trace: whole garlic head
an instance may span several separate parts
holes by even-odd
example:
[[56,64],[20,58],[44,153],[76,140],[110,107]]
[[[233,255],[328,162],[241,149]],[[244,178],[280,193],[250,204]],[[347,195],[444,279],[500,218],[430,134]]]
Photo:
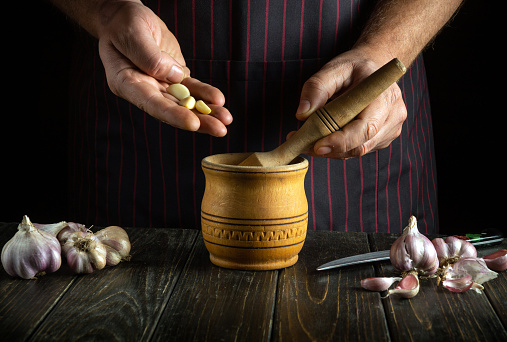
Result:
[[61,247],[59,242],[55,236],[42,230],[36,228],[32,223],[26,214],[22,221],[18,226],[18,230],[14,236],[2,247],[1,261],[5,270],[9,275],[26,279],[30,279],[43,272],[53,272],[59,269],[61,265]]
[[437,271],[439,264],[436,251],[433,245],[429,239],[418,231],[416,218],[411,215],[408,226],[404,228],[403,233],[392,245],[390,251],[390,260],[393,266],[398,270],[403,272],[414,271],[422,275],[432,275]]

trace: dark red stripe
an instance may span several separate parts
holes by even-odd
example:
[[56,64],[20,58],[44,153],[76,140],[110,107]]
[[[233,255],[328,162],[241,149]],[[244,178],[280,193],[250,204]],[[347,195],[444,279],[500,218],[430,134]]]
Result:
[[122,120],[122,116],[120,112],[118,101],[118,97],[115,97],[116,105],[118,113],[119,121],[120,155],[119,173],[118,186],[118,208],[117,206],[118,214],[118,225],[122,226],[121,225],[121,216],[122,218],[121,209],[121,198],[122,198],[121,194],[122,184],[123,166],[124,148],[123,143]]
[[152,181],[151,177],[152,173],[151,168],[151,156],[149,146],[148,136],[146,126],[146,119],[149,114],[145,113],[142,114],[144,115],[143,122],[143,127],[146,149],[148,172],[148,213],[149,227],[152,227],[152,214],[151,216],[152,210]]
[[167,205],[166,186],[165,177],[165,173],[163,159],[163,153],[162,148],[163,150],[162,128],[162,123],[160,120],[158,123],[158,130],[159,142],[158,140],[159,148],[159,154],[160,164],[161,174],[162,184],[163,206],[164,227],[167,227],[167,209],[166,211]]
[[329,230],[333,230],[333,216],[332,203],[331,188],[330,169],[330,160],[331,159],[327,158],[327,174],[328,194],[328,200],[329,206],[328,204],[329,210]]
[[362,157],[359,157],[360,179],[360,188],[359,209],[360,229],[361,232],[363,232],[363,203],[364,183],[364,179]]
[[344,186],[345,204],[345,231],[348,231],[348,222],[349,208],[348,191],[347,184],[346,165],[346,160],[343,160],[343,169],[344,179],[343,177],[344,182]]
[[[110,179],[109,164],[110,140],[109,138],[110,124],[110,119],[111,115],[108,101],[105,101],[107,114],[106,133],[106,168],[105,166],[106,172],[106,192],[105,196],[106,206],[106,221],[109,225],[110,220],[109,219],[109,183]],[[106,91],[107,93],[107,81],[105,75],[103,81],[104,98],[107,98]]]
[[137,180],[137,174],[138,170],[137,169],[138,161],[136,141],[135,132],[135,126],[133,121],[132,110],[132,106],[129,102],[128,107],[129,105],[129,114],[132,127],[132,141],[134,149],[134,173],[133,184],[132,203],[133,201],[132,208],[132,226],[135,227],[136,215],[136,202]]
[[390,233],[391,231],[390,224],[389,205],[389,191],[390,171],[391,162],[392,148],[392,144],[390,144],[389,147],[389,153],[387,179],[385,190],[386,196],[386,208],[387,228],[387,232]]

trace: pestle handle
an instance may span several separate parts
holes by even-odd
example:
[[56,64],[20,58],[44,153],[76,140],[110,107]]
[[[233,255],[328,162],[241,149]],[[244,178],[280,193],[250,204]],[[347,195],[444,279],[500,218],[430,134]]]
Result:
[[318,140],[342,128],[354,118],[393,83],[397,81],[406,71],[405,67],[396,57],[355,86],[313,113],[305,122],[301,128],[289,139],[273,151],[277,155],[279,165],[287,164],[300,154],[309,148]]

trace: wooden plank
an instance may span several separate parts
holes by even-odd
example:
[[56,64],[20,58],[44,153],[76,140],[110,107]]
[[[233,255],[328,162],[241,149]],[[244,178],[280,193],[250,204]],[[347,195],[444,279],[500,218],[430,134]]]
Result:
[[[450,340],[465,341],[494,341],[507,340],[507,334],[506,330],[485,294],[480,294],[473,291],[468,291],[464,293],[454,293],[449,291],[441,286],[437,286],[436,279],[421,279],[420,291],[414,298],[404,299],[394,296],[386,297],[383,301],[391,338],[395,341],[446,341]],[[376,249],[389,249],[397,236],[390,234],[374,234],[371,240]],[[376,265],[377,276],[392,276],[398,274],[389,262]]]
[[[492,306],[506,329],[507,329],[507,269],[506,271],[498,272],[498,276],[496,279],[489,281],[484,284],[485,289],[484,292],[488,298]],[[478,248],[478,256],[482,257],[501,249],[507,249],[507,240],[504,240],[502,244],[498,246],[493,246],[486,248]]]
[[[46,316],[65,292],[71,285],[76,277],[67,270],[61,269],[54,273],[39,277],[33,280],[26,280],[9,276],[4,270],[2,265],[0,272],[0,341],[19,341],[27,339]],[[0,246],[2,247],[16,233],[18,223],[2,223],[0,226]]]
[[378,293],[363,290],[360,286],[360,280],[374,275],[373,265],[358,265],[322,271],[316,271],[317,266],[338,258],[369,252],[367,234],[361,233],[318,232],[309,231],[298,261],[295,265],[282,271],[280,275],[277,299],[273,341],[327,341],[331,340],[356,341],[383,341],[389,339],[382,303]]
[[215,266],[209,260],[209,254],[204,245],[203,238],[199,237],[194,250],[162,317],[153,338],[154,341],[166,341],[170,339],[176,341],[233,341],[237,340],[260,341],[267,341],[270,337],[278,271],[246,271],[226,269]]
[[33,340],[55,341],[68,340],[141,341],[149,339],[165,305],[192,249],[197,231],[180,229],[150,229],[127,229],[132,245],[130,261],[121,263],[116,266],[106,268],[88,275],[80,275],[72,287],[60,301],[35,333]]

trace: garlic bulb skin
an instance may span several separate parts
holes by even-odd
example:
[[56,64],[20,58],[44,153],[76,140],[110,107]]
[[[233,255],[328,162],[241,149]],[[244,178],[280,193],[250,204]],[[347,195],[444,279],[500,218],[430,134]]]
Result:
[[41,272],[54,272],[60,268],[61,264],[61,247],[59,241],[51,234],[42,230],[37,229],[31,222],[29,218],[25,215],[22,221],[18,226],[18,230],[14,236],[2,247],[1,261],[5,270],[9,275],[26,279],[31,279]]
[[393,266],[398,270],[403,272],[415,270],[422,275],[432,275],[437,271],[439,264],[435,248],[429,239],[418,231],[416,218],[412,215],[409,220],[409,225],[403,229],[403,234],[392,244],[390,251],[390,260]]
[[69,235],[62,249],[68,264],[72,271],[79,274],[86,273],[91,273],[96,270],[100,270],[106,266],[106,248],[92,233],[88,232],[76,231]]
[[106,263],[108,266],[112,266],[116,265],[123,260],[128,259],[131,248],[131,246],[128,235],[124,229],[118,226],[109,226],[95,233],[95,235],[100,242],[105,246],[107,252]]

